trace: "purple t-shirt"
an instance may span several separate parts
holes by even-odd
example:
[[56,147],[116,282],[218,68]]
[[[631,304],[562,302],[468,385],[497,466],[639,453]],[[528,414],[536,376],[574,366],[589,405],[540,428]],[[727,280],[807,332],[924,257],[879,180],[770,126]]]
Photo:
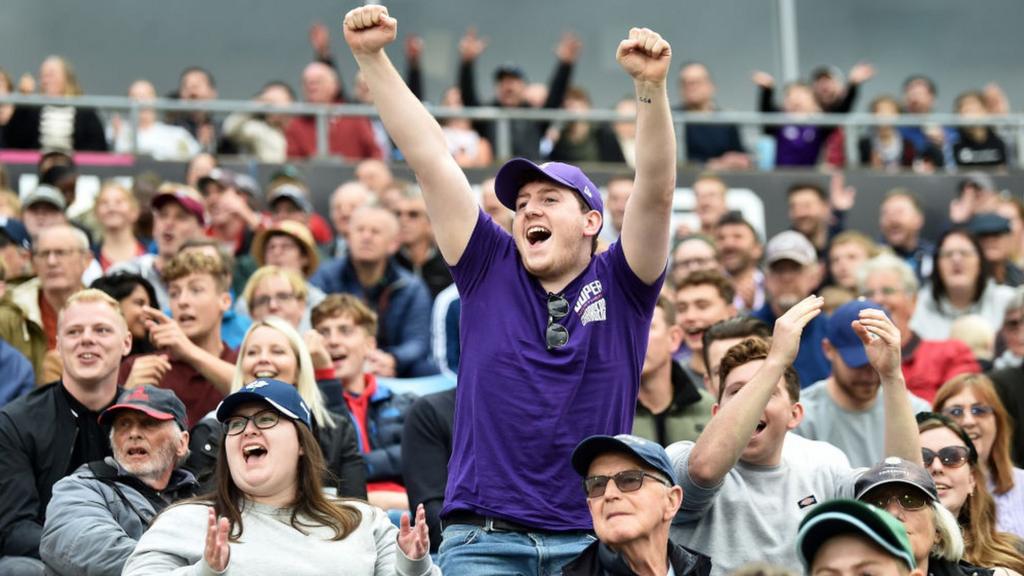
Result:
[[547,291],[523,268],[513,238],[481,211],[467,248],[452,272],[461,297],[460,358],[452,454],[442,516],[457,509],[508,519],[540,529],[558,531],[590,529],[591,523],[580,479],[570,465],[571,452],[582,439],[594,434],[630,433],[651,320],[664,275],[648,287],[630,270],[618,241],[608,251],[593,258],[587,268],[561,292],[570,305],[570,314],[559,321],[569,332],[567,345],[550,351],[546,349]]

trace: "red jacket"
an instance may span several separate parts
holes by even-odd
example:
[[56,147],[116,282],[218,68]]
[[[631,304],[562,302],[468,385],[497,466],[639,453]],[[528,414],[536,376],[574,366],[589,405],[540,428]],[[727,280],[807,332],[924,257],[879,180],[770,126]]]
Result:
[[915,333],[912,340],[902,348],[902,369],[908,390],[928,402],[932,402],[938,389],[943,384],[954,377],[964,373],[980,373],[981,369],[969,347],[959,340],[922,340]]
[[[342,156],[346,159],[355,161],[368,158],[382,159],[383,155],[376,143],[371,123],[367,117],[343,117],[335,116],[329,118],[328,148],[330,153]],[[285,128],[288,158],[304,158],[316,155],[316,118],[311,116],[298,116],[293,118]]]

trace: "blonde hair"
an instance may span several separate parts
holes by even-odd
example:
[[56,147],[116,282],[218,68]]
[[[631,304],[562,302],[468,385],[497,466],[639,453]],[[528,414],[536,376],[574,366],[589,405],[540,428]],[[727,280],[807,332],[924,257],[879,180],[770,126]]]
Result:
[[138,211],[139,207],[139,204],[137,199],[131,190],[119,181],[115,179],[107,179],[102,182],[101,186],[96,198],[96,201],[93,206],[93,212],[95,215],[99,201],[99,200],[105,191],[110,190],[116,190],[120,191],[131,206]]
[[314,376],[314,369],[310,354],[303,340],[295,328],[285,320],[275,316],[270,316],[260,321],[254,321],[246,333],[241,345],[239,346],[235,372],[231,384],[231,391],[236,392],[246,384],[246,376],[243,372],[242,363],[250,337],[259,327],[267,327],[283,334],[287,339],[296,358],[298,369],[295,382],[289,382],[295,386],[300,396],[309,407],[314,420],[319,427],[334,428],[335,424],[328,411]]
[[969,314],[956,319],[950,327],[950,339],[959,340],[967,345],[976,358],[990,360],[994,357],[995,343],[995,332],[986,319],[976,314]]
[[69,297],[60,311],[58,317],[58,327],[62,325],[65,313],[73,305],[79,303],[102,303],[107,305],[118,314],[116,315],[120,320],[120,326],[124,331],[128,330],[120,305],[116,300],[106,293],[97,289],[87,288],[76,292]]
[[304,301],[308,301],[308,286],[304,278],[296,271],[273,265],[266,265],[257,269],[248,279],[242,293],[242,297],[251,312],[255,304],[253,303],[255,291],[261,282],[266,279],[274,277],[281,277],[287,280],[293,292],[296,296]]
[[81,96],[83,92],[74,69],[70,62],[64,57],[56,55],[50,55],[43,61],[55,61],[61,64],[64,73],[65,87],[64,96]]

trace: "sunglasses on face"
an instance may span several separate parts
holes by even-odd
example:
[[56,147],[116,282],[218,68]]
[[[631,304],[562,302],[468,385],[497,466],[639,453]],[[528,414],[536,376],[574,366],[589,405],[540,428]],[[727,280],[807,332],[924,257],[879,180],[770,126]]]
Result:
[[944,467],[953,468],[958,468],[967,463],[970,454],[968,448],[964,446],[949,446],[941,449],[936,452],[926,448],[922,448],[922,457],[925,468],[930,467],[934,461],[937,456]]
[[953,419],[958,421],[963,419],[968,411],[972,417],[976,418],[993,414],[994,410],[992,406],[976,404],[969,407],[957,406],[952,406],[942,410],[942,414],[946,415]]
[[549,294],[547,302],[548,317],[548,323],[545,334],[547,349],[550,350],[564,346],[567,343],[569,336],[568,330],[562,325],[554,321],[566,317],[569,312],[569,303],[563,296],[555,294]]
[[231,436],[241,434],[245,429],[250,420],[257,429],[263,430],[271,428],[277,425],[280,419],[280,413],[270,409],[258,412],[250,416],[234,416],[227,418],[224,424],[226,435]]
[[882,493],[875,495],[868,495],[860,500],[864,502],[883,510],[887,509],[890,502],[894,501],[904,510],[912,511],[924,508],[927,504],[927,500],[924,495],[914,491],[906,491],[897,493]]
[[639,470],[627,470],[618,473],[612,476],[595,476],[587,477],[584,481],[584,488],[588,498],[598,498],[604,495],[609,481],[613,481],[620,492],[625,493],[638,491],[642,487],[644,478],[651,478],[667,486],[670,486],[669,482],[655,475]]

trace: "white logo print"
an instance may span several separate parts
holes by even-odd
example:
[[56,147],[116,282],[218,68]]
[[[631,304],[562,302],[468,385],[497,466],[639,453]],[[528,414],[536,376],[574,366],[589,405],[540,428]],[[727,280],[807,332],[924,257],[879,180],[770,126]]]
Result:
[[580,315],[582,324],[585,325],[595,321],[602,321],[606,320],[606,303],[603,297],[603,288],[599,279],[589,283],[582,288],[574,308],[575,313]]
[[259,381],[253,382],[249,384],[244,388],[247,390],[255,390],[269,385],[270,384],[264,381],[260,380]]
[[592,198],[592,193],[589,188],[589,187],[585,185],[582,192],[586,197],[591,198]]

